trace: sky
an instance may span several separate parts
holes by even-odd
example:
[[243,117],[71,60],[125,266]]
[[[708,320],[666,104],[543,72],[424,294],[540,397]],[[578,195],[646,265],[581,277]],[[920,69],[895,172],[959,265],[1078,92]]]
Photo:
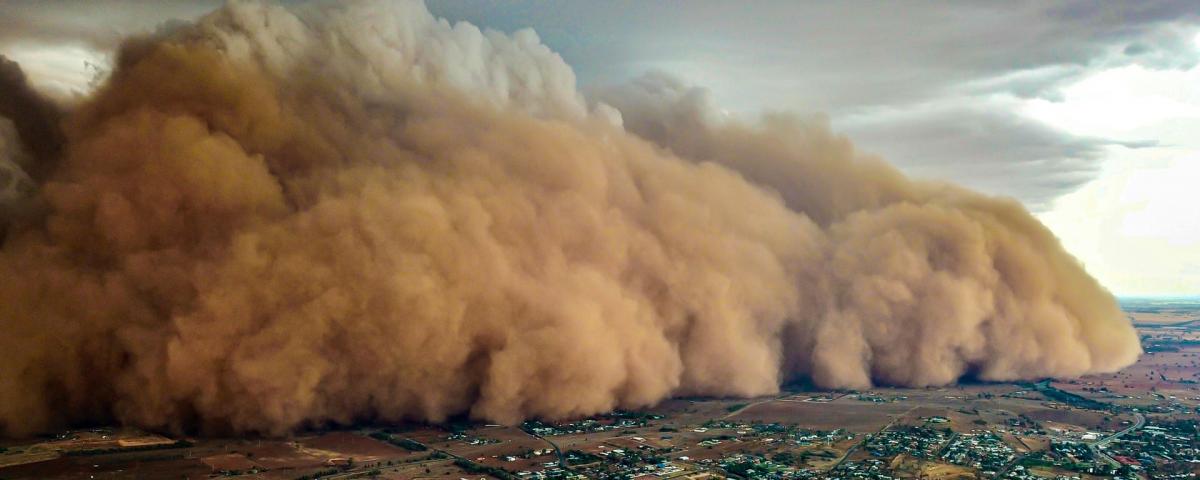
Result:
[[[428,3],[438,16],[507,32],[530,27],[573,67],[584,92],[623,82],[651,71],[667,72],[705,89],[730,115],[751,118],[766,110],[824,116],[862,150],[882,156],[915,177],[953,181],[992,194],[1016,197],[1040,217],[1100,281],[1118,295],[1200,295],[1200,214],[1195,195],[1200,181],[1200,12],[1193,1],[1097,2],[757,2],[523,1],[442,0]],[[192,19],[217,6],[211,1],[118,2],[39,2],[18,0],[0,3],[0,54],[19,62],[39,89],[65,100],[91,89],[123,35],[152,31],[166,21]]]

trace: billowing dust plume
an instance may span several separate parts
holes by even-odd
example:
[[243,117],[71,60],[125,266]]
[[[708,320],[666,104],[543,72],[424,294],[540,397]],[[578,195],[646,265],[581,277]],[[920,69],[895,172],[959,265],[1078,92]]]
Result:
[[[880,160],[862,155],[822,122],[775,114],[749,124],[723,118],[700,90],[658,73],[583,98],[570,68],[531,31],[502,34],[433,18],[421,3],[380,2],[290,9],[236,2],[194,24],[125,43],[108,82],[62,120],[64,147],[36,165],[51,165],[25,203],[32,216],[8,232],[0,257],[0,352],[0,421],[6,434],[17,435],[78,421],[116,421],[167,430],[279,434],[309,426],[363,421],[440,420],[459,414],[500,422],[566,417],[652,405],[671,395],[753,396],[775,393],[783,381],[810,380],[823,387],[947,384],[967,375],[991,381],[1112,371],[1133,362],[1141,350],[1133,330],[1107,292],[1015,201],[982,196],[954,186],[912,181]],[[19,129],[0,123],[7,159],[42,155],[12,141]]]

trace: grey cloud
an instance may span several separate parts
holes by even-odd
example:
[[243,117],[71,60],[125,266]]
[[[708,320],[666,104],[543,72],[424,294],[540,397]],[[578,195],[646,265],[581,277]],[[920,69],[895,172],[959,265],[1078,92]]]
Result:
[[[998,100],[969,106],[960,99],[901,110],[878,110],[834,122],[834,127],[851,137],[862,151],[884,157],[908,173],[921,178],[950,180],[992,194],[1016,197],[1034,211],[1047,209],[1053,199],[1084,184],[1097,174],[1102,156],[1108,147],[1141,148],[1157,146],[1156,141],[1107,139],[1073,135],[1016,114],[1011,107]],[[655,71],[648,73],[619,86],[593,89],[589,96],[614,104],[622,111],[627,128],[651,139],[676,137],[701,127],[695,120],[711,121],[723,116],[709,89],[690,85],[686,81],[668,73]]]
[[[1145,2],[1135,5],[1095,4],[1079,1],[1054,6],[1043,3],[923,3],[885,4],[861,2],[824,3],[773,2],[757,3],[752,8],[721,2],[692,2],[686,10],[669,3],[622,3],[562,2],[551,5],[465,0],[434,1],[430,7],[436,14],[508,30],[532,26],[579,71],[582,79],[611,84],[640,74],[646,64],[659,65],[710,86],[722,104],[750,110],[781,104],[810,111],[826,111],[836,116],[882,105],[912,105],[959,89],[962,84],[989,84],[993,93],[1010,91],[1023,96],[1053,96],[1055,87],[1086,72],[1088,67],[1136,62],[1155,67],[1185,67],[1196,60],[1196,51],[1187,44],[1196,31],[1195,5],[1188,2]],[[1126,45],[1140,42],[1145,53],[1134,56],[1121,54]],[[1013,72],[1054,71],[1057,75],[1012,77]]]
[[986,95],[998,92],[1002,92],[1023,99],[1040,98],[1053,101],[1061,101],[1063,97],[1057,87],[1065,84],[1079,77],[1089,71],[1086,67],[1078,65],[1053,65],[1041,68],[1024,70],[1018,70],[991,77],[965,83],[957,89],[959,94],[966,95]]
[[[966,84],[1024,96],[1054,97],[1056,87],[1098,65],[1138,63],[1157,68],[1182,68],[1195,64],[1198,54],[1190,44],[1198,19],[1194,3],[1175,1],[1143,2],[1132,4],[1057,3],[904,3],[841,2],[837,3],[759,2],[752,8],[725,2],[691,2],[686,9],[666,2],[590,2],[575,0],[545,4],[526,1],[444,0],[429,3],[433,14],[505,31],[531,27],[574,68],[583,83],[611,84],[642,74],[648,64],[666,68],[711,86],[722,103],[745,111],[782,103],[805,111],[826,111],[835,116],[877,106],[920,103]],[[55,2],[15,1],[0,3],[0,50],[10,43],[82,44],[110,51],[122,35],[150,30],[169,19],[191,19],[221,3],[216,0]],[[1012,75],[1016,72],[1055,72],[1050,75]]]
[[1101,159],[1108,147],[1141,148],[1156,146],[1154,141],[1124,141],[1074,135],[1021,116],[1000,104],[972,106],[952,103],[947,105],[934,105],[892,114],[866,115],[843,122],[838,125],[864,149],[881,154],[914,176],[944,178],[990,193],[1015,196],[1034,211],[1048,208],[1053,199],[1086,183],[1098,173]]
[[1129,44],[1121,51],[1126,58],[1115,57],[1115,63],[1135,63],[1152,68],[1163,69],[1189,69],[1196,65],[1200,58],[1193,44],[1196,33],[1195,27],[1182,24],[1175,24],[1152,32],[1142,38]]
[[585,84],[616,85],[643,74],[648,68],[663,69],[711,89],[696,99],[743,113],[756,112],[764,108],[828,114],[837,129],[916,176],[961,182],[988,192],[1016,197],[1035,210],[1046,209],[1057,196],[1071,191],[1095,177],[1108,146],[1141,147],[1153,145],[1157,139],[1133,143],[1075,136],[1024,118],[1003,103],[1005,98],[1062,100],[1061,88],[1099,69],[1135,64],[1151,68],[1188,68],[1196,63],[1199,53],[1192,43],[1200,25],[1193,2],[1167,1],[1122,4],[1018,2],[999,3],[842,3],[758,2],[752,8],[721,2],[692,2],[686,10],[669,3],[622,3],[562,2],[551,4],[449,0],[430,5],[435,14],[510,30],[531,26],[574,67]]
[[222,2],[214,0],[198,0],[137,1],[103,0],[84,2],[48,2],[25,0],[14,0],[0,3],[0,48],[13,43],[25,42],[49,45],[83,45],[101,50],[113,50],[123,37],[131,34],[153,30],[160,23],[174,19],[190,19],[211,10]]

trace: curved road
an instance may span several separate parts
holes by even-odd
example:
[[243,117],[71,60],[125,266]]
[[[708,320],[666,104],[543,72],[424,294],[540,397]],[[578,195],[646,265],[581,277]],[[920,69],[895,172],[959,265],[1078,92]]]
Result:
[[564,471],[572,472],[568,465],[567,461],[559,446],[554,442],[540,435],[527,431],[522,428],[520,430],[533,437],[537,438],[550,445],[554,450],[560,466]]
[[1103,447],[1122,436],[1132,432],[1144,426],[1146,420],[1143,414],[1139,413],[1135,413],[1136,419],[1135,423],[1128,428],[1092,443],[1088,444],[1089,449],[1092,451],[1094,456],[1101,458],[1114,467],[1120,467],[1119,463],[1100,448]]
[[[1100,448],[1105,446],[1123,436],[1139,429],[1144,426],[1146,419],[1141,413],[1135,413],[1136,419],[1135,423],[1131,426],[1102,439],[1091,442],[1084,442],[1095,457],[1099,458],[1114,467],[1119,468],[1121,464],[1114,459]],[[1001,478],[1004,474],[1032,452],[1017,456],[997,474],[995,478]],[[1072,438],[1063,438],[1051,436],[1052,439],[1075,442],[1076,440]]]

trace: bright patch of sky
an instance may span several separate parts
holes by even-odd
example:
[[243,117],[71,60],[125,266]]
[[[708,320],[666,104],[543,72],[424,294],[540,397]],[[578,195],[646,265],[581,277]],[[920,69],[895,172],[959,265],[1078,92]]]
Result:
[[[1185,70],[1152,70],[1135,65],[1098,72],[1064,89],[1062,102],[1032,101],[1025,107],[1026,114],[1076,134],[1111,137],[1152,138],[1160,143],[1159,147],[1139,150],[1110,147],[1102,174],[1081,188],[1060,197],[1042,218],[1078,258],[1111,289],[1123,295],[1185,295],[1200,292],[1200,66]],[[1195,45],[1200,50],[1200,34]]]
[[3,53],[12,60],[20,64],[22,69],[41,91],[56,98],[66,100],[89,91],[90,85],[100,73],[109,69],[109,59],[107,54],[85,45],[48,45],[32,43],[10,45]]

